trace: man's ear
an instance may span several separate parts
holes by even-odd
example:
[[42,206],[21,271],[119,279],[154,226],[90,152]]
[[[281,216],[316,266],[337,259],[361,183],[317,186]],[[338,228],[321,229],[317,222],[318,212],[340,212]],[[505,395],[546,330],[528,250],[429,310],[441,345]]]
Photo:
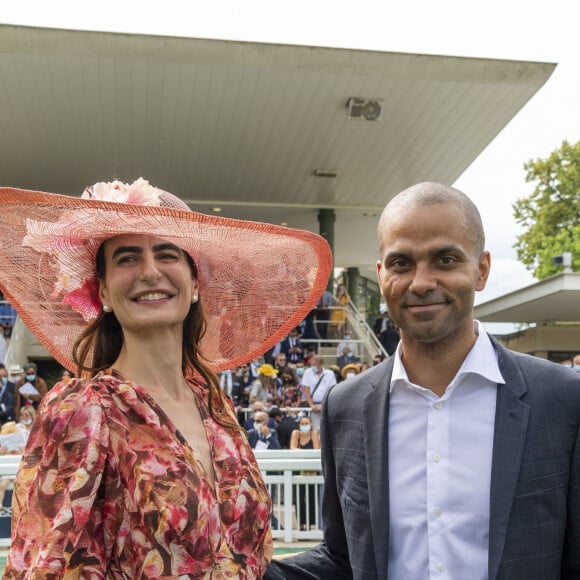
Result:
[[483,251],[479,259],[478,270],[478,276],[476,284],[476,291],[482,291],[485,287],[490,273],[491,259],[489,251]]

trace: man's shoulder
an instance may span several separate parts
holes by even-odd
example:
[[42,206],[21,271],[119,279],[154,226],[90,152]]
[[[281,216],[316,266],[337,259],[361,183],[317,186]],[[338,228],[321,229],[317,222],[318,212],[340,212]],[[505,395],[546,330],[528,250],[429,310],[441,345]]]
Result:
[[387,359],[381,363],[366,370],[359,374],[348,378],[340,382],[331,388],[332,397],[347,397],[352,398],[354,393],[359,397],[363,396],[380,385],[385,385],[388,387],[387,381],[391,375],[392,363]]
[[502,345],[497,345],[499,368],[508,384],[516,374],[512,371],[515,368],[525,382],[526,386],[534,392],[548,390],[553,393],[555,389],[562,389],[568,391],[573,399],[580,402],[580,374],[567,367],[538,357],[513,351]]

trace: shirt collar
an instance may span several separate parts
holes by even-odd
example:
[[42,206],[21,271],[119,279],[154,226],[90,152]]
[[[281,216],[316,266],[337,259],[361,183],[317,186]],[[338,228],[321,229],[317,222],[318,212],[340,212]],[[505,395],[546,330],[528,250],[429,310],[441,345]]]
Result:
[[[478,320],[474,320],[474,326],[477,334],[477,338],[472,348],[467,355],[457,373],[451,382],[449,386],[457,384],[460,378],[467,374],[475,374],[480,376],[490,382],[496,384],[500,383],[505,385],[505,381],[500,371],[496,352],[488,335],[481,324]],[[401,351],[402,345],[400,341],[395,352],[394,357],[395,357],[389,390],[391,392],[397,384],[410,384],[407,373],[401,358]]]

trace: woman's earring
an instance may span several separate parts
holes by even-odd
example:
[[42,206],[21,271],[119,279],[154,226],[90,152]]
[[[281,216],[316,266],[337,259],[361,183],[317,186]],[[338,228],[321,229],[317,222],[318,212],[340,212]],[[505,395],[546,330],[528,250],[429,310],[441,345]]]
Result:
[[198,302],[198,296],[197,294],[193,294],[191,298],[191,303],[194,304]]
[[105,304],[103,304],[103,311],[107,313],[112,312],[112,308],[109,306]]

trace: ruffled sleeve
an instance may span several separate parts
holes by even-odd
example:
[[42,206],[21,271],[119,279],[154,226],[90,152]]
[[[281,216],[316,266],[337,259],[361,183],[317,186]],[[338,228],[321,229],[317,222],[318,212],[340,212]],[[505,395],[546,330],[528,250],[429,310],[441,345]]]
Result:
[[13,498],[12,538],[10,551],[3,578],[104,578],[105,566],[103,521],[104,513],[98,494],[106,462],[109,434],[98,392],[98,387],[89,381],[77,381],[56,385],[44,398],[28,442],[16,480]]

